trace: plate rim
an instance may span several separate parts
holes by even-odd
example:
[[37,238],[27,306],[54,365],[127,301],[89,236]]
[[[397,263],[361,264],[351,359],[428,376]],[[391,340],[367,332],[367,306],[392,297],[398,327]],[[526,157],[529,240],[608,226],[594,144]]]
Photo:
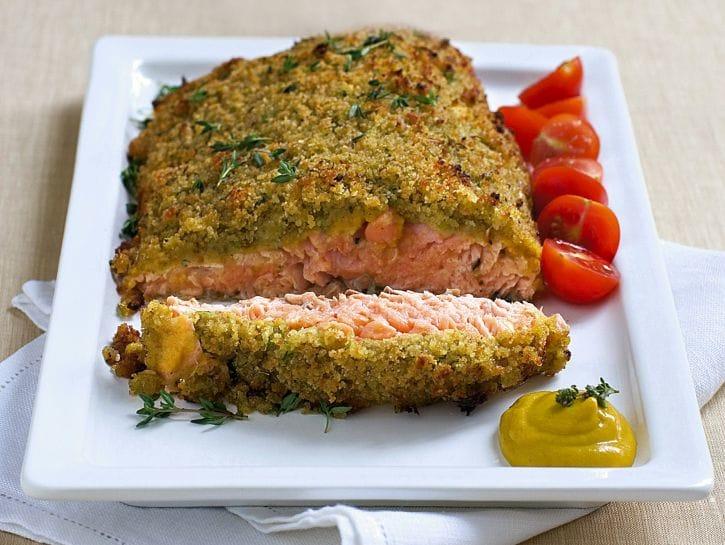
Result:
[[[84,399],[73,400],[70,413],[81,416],[69,423],[51,406],[52,392],[61,386],[90,387],[92,372],[76,377],[62,377],[63,350],[70,346],[65,326],[75,315],[88,324],[100,324],[100,308],[80,316],[71,308],[80,294],[96,292],[106,276],[106,248],[83,248],[81,235],[89,218],[104,231],[112,229],[111,220],[103,217],[104,204],[116,203],[122,187],[120,183],[89,211],[85,192],[92,191],[93,161],[99,157],[98,136],[104,135],[107,147],[115,153],[124,148],[123,130],[111,135],[95,122],[104,106],[123,102],[133,63],[162,61],[207,62],[215,50],[228,59],[228,51],[263,50],[276,51],[287,47],[294,38],[231,38],[111,36],[101,37],[95,44],[88,88],[84,101],[72,186],[60,258],[53,311],[41,365],[36,399],[21,476],[22,489],[30,496],[47,499],[146,501],[235,502],[272,504],[282,501],[375,501],[382,505],[402,502],[477,503],[482,501],[545,502],[632,500],[694,500],[704,498],[712,488],[713,472],[672,296],[650,206],[630,117],[614,55],[607,49],[592,46],[511,44],[451,41],[474,59],[503,51],[500,68],[539,71],[551,64],[546,58],[560,58],[579,53],[605,71],[623,142],[625,167],[634,179],[630,201],[617,206],[639,210],[638,241],[624,240],[617,263],[625,279],[644,269],[651,276],[644,291],[658,295],[657,303],[647,303],[642,292],[628,281],[622,282],[621,295],[633,357],[633,370],[640,384],[649,383],[640,393],[652,455],[646,463],[630,468],[477,468],[463,472],[456,468],[429,468],[425,479],[420,480],[420,468],[396,469],[396,484],[391,487],[389,467],[315,468],[314,477],[301,478],[296,467],[274,468],[275,477],[258,469],[242,483],[229,474],[228,468],[113,468],[85,465],[79,448],[86,430],[83,423]],[[44,431],[62,423],[67,441],[54,445]],[[676,380],[680,385],[667,398],[658,398],[656,392]],[[125,107],[108,113],[114,131],[119,119],[128,115]],[[656,341],[646,338],[653,333],[641,324],[657,323]],[[651,360],[667,361],[665,377]],[[47,462],[47,452],[52,448],[54,463]],[[86,256],[79,265],[78,255]],[[89,359],[96,364],[97,354]]]

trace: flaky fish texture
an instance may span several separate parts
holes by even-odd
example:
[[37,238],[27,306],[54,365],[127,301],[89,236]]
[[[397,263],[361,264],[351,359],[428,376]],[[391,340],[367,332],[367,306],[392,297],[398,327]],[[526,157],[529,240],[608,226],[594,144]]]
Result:
[[156,99],[152,118],[130,146],[125,182],[138,202],[137,214],[126,230],[133,237],[119,246],[111,265],[126,312],[136,310],[146,301],[157,296],[272,296],[309,291],[331,294],[349,289],[366,290],[384,286],[441,293],[450,287],[480,296],[528,299],[538,286],[540,247],[531,213],[528,173],[512,137],[491,110],[469,59],[445,40],[409,30],[379,31],[364,30],[343,35],[310,37],[275,55],[251,60],[234,59]]
[[350,292],[330,298],[310,293],[274,298],[256,297],[228,306],[169,298],[165,304],[154,300],[142,311],[142,335],[125,325],[120,326],[113,343],[104,349],[104,357],[118,375],[130,378],[131,393],[152,394],[164,389],[192,401],[221,400],[234,404],[243,412],[276,412],[285,396],[294,392],[307,407],[342,405],[355,409],[387,403],[402,411],[441,401],[452,401],[469,410],[496,392],[517,386],[534,375],[553,375],[564,367],[569,358],[569,328],[559,314],[548,317],[530,303],[485,299],[468,295],[419,293],[386,288],[378,295]]

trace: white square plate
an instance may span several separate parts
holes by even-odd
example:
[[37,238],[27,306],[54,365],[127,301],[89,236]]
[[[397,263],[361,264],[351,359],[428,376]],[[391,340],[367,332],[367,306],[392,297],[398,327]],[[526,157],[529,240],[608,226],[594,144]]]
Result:
[[[119,179],[133,127],[129,120],[148,107],[160,84],[198,76],[233,56],[257,57],[290,47],[293,39],[223,39],[107,37],[97,43],[81,126],[75,171],[53,308],[22,477],[23,489],[31,496],[54,499],[116,500],[162,504],[293,504],[336,501],[384,504],[407,503],[513,503],[580,504],[613,500],[700,499],[712,486],[712,470],[668,282],[651,213],[615,59],[610,52],[597,48],[466,43],[456,44],[472,58],[493,107],[516,101],[516,92],[569,57],[581,55],[586,73],[583,93],[589,103],[589,117],[601,136],[605,183],[622,228],[622,240],[616,263],[624,278],[619,292],[600,306],[574,307],[552,300],[543,301],[545,312],[561,312],[572,327],[572,362],[556,378],[532,380],[523,387],[494,398],[467,417],[451,404],[422,408],[422,415],[395,414],[387,407],[371,409],[333,423],[331,433],[323,434],[321,416],[292,414],[280,418],[253,414],[248,421],[212,429],[181,423],[165,423],[135,430],[137,401],[128,396],[125,382],[111,376],[99,353],[119,322],[114,310],[118,300],[108,267],[123,219],[126,196]],[[500,415],[517,397],[528,391],[594,383],[601,376],[623,392],[613,399],[632,423],[640,448],[632,468],[511,468],[501,459],[495,435]]]

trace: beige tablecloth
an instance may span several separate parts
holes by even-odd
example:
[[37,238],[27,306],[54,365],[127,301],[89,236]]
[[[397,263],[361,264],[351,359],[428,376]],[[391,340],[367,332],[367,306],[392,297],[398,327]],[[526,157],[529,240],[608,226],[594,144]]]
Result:
[[[0,360],[36,336],[38,331],[19,313],[4,310],[25,279],[55,277],[71,180],[79,119],[93,41],[103,34],[250,35],[300,35],[341,30],[361,25],[400,24],[414,26],[454,38],[487,41],[590,44],[608,47],[617,55],[634,124],[659,232],[664,239],[725,250],[725,182],[725,110],[722,97],[725,90],[725,1],[705,0],[690,3],[674,0],[603,1],[599,3],[568,1],[487,2],[482,0],[385,2],[381,0],[334,1],[155,1],[3,0],[0,11],[0,73],[3,77],[0,104],[0,216],[2,220],[0,272]],[[716,489],[707,501],[685,504],[610,504],[594,514],[533,539],[532,544],[567,543],[608,544],[656,543],[721,544],[725,542],[725,493],[720,483],[725,472],[725,432],[721,424],[725,415],[725,395],[722,391],[702,412],[716,470]],[[0,532],[0,544],[32,543]]]

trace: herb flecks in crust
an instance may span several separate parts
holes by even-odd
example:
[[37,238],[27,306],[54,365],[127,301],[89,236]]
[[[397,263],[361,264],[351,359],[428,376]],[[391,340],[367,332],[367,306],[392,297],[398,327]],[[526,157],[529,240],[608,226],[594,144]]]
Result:
[[[487,244],[498,242],[510,253],[522,257],[536,275],[540,250],[529,208],[529,180],[518,150],[508,132],[499,130],[469,60],[445,40],[405,30],[384,31],[370,29],[348,34],[307,38],[280,54],[253,60],[234,59],[221,65],[205,76],[169,90],[156,102],[152,121],[130,145],[129,156],[137,167],[138,217],[128,227],[131,243],[119,249],[111,265],[122,294],[137,291],[145,275],[159,274],[179,264],[296,244],[309,235],[347,225],[353,231],[391,209],[408,223],[423,223],[443,233],[461,233]],[[493,191],[502,197],[494,203],[489,197]]]

